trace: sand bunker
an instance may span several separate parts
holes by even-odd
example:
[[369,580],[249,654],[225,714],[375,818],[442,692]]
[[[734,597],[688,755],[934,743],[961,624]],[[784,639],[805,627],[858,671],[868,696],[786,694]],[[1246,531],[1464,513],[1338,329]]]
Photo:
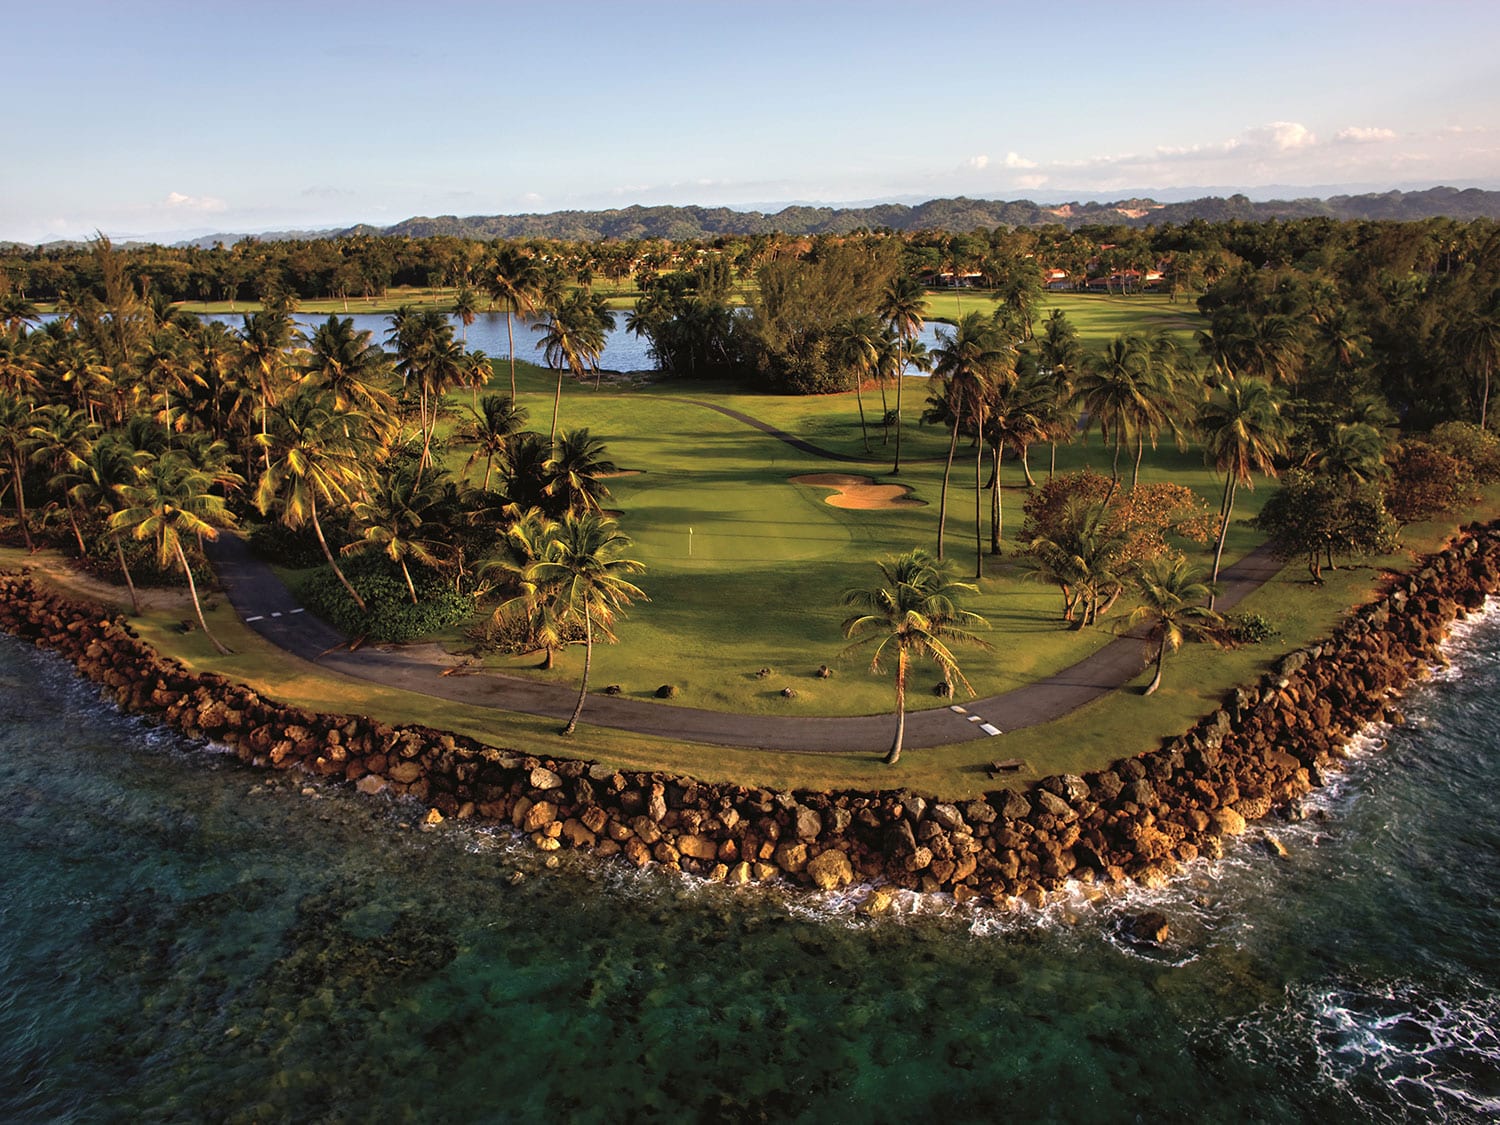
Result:
[[832,489],[833,493],[824,499],[827,504],[840,508],[858,510],[890,509],[911,506],[925,506],[926,502],[909,497],[910,486],[898,484],[876,484],[872,478],[838,473],[804,474],[789,479],[794,483]]

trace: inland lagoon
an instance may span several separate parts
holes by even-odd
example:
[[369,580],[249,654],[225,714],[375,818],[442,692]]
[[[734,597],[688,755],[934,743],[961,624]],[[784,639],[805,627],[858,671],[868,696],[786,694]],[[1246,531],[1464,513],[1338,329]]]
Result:
[[[1500,974],[1492,954],[1500,919],[1500,834],[1491,809],[1500,774],[1500,615],[1491,613],[1456,631],[1449,668],[1407,696],[1405,726],[1372,731],[1335,786],[1308,797],[1292,818],[1239,838],[1222,861],[1194,863],[1167,888],[1002,914],[903,896],[896,917],[861,916],[858,893],[835,898],[723,887],[564,853],[553,861],[502,834],[420,826],[425,809],[260,771],[116,712],[61,659],[0,637],[0,746],[8,779],[0,794],[0,851],[8,889],[0,908],[0,968],[8,985],[0,1016],[0,1119],[31,1120],[526,1120],[910,1118],[1104,1120],[1492,1119],[1500,1109]],[[1170,928],[1160,946],[1134,940],[1130,920],[1158,911]]]

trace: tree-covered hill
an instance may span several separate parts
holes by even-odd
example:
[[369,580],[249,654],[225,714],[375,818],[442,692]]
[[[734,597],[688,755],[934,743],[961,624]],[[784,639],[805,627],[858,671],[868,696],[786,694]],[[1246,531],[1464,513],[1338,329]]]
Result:
[[[960,233],[1000,226],[1025,228],[1057,223],[1071,229],[1087,225],[1122,223],[1137,226],[1235,219],[1249,221],[1314,217],[1397,220],[1500,218],[1500,191],[1438,187],[1423,191],[1378,193],[1256,202],[1242,195],[1204,198],[1166,205],[1147,198],[1045,205],[1026,200],[1002,201],[960,197],[931,200],[917,205],[887,204],[856,208],[790,206],[772,213],[691,206],[634,206],[621,209],[493,216],[410,218],[378,233],[416,237],[440,235],[468,238],[555,238],[573,240],[664,238],[676,240],[724,235],[785,234],[844,234],[858,229],[943,230]],[[376,233],[370,227],[359,227],[337,234]]]

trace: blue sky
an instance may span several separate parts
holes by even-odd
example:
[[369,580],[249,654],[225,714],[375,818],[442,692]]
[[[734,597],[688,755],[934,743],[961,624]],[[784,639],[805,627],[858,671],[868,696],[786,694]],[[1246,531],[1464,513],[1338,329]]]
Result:
[[0,238],[38,241],[103,232],[117,236],[386,224],[414,215],[511,213],[666,203],[742,206],[948,196],[1064,200],[1086,194],[1241,188],[1261,197],[1300,187],[1467,184],[1500,188],[1500,2],[1161,1],[1156,3],[782,2],[775,0],[604,3],[316,2],[0,1],[6,45],[0,92],[19,120],[0,166]]

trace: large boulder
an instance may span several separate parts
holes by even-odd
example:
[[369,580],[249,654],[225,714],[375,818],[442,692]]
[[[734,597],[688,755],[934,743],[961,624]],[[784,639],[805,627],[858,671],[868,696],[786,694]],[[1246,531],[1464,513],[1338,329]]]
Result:
[[819,889],[827,891],[836,889],[849,885],[853,880],[853,869],[848,857],[843,851],[836,849],[828,849],[807,862],[805,872]]

